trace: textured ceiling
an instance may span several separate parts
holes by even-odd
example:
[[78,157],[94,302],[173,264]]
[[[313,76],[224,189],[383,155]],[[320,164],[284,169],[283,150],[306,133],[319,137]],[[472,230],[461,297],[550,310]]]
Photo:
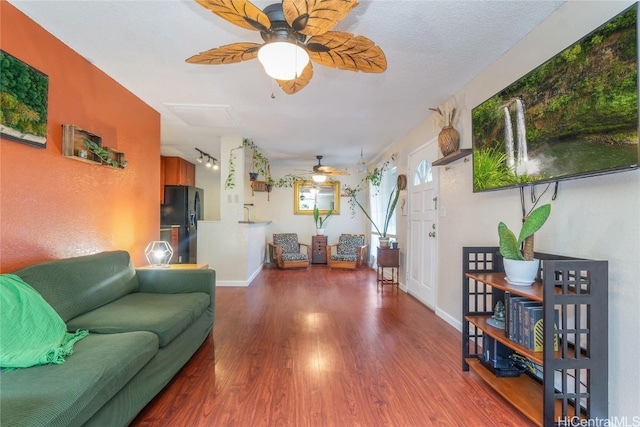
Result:
[[[243,41],[262,43],[259,33],[240,28],[223,20],[193,1],[171,0],[63,0],[9,0],[12,4],[161,113],[162,132],[161,151],[164,155],[180,155],[192,161],[196,157],[194,146],[213,154],[218,152],[220,136],[239,136],[252,138],[274,164],[315,162],[315,154],[324,154],[323,164],[352,167],[364,149],[364,159],[371,160],[421,122],[429,113],[428,108],[440,105],[504,53],[562,4],[563,0],[503,1],[472,1],[364,0],[333,29],[366,36],[380,46],[386,54],[389,69],[383,74],[363,74],[315,65],[313,78],[308,86],[296,94],[288,96],[265,74],[258,60],[226,65],[191,65],[184,60],[199,52],[226,44]],[[274,0],[257,0],[253,3],[262,9]]]

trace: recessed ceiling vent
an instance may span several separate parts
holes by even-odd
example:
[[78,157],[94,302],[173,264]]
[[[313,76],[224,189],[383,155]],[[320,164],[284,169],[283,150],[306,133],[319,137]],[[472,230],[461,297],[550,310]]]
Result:
[[211,104],[191,104],[169,103],[163,103],[169,109],[179,118],[187,124],[194,127],[215,128],[238,128],[242,126],[236,114],[231,105]]

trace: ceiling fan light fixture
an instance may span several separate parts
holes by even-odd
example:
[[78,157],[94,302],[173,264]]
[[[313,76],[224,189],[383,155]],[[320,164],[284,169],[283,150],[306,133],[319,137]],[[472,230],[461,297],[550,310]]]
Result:
[[309,62],[309,56],[306,50],[300,46],[289,41],[273,41],[265,44],[258,50],[258,58],[264,68],[266,73],[271,77],[278,80],[292,80],[301,75],[302,72]]
[[312,177],[313,181],[317,183],[323,183],[327,180],[327,176],[326,175],[322,175],[314,174]]

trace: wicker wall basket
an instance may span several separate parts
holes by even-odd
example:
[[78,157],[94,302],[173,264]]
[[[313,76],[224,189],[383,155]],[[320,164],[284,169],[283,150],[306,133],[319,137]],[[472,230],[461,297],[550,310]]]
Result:
[[454,128],[450,126],[444,126],[438,136],[438,144],[443,156],[446,156],[458,150],[459,148],[459,139],[460,139],[458,131]]

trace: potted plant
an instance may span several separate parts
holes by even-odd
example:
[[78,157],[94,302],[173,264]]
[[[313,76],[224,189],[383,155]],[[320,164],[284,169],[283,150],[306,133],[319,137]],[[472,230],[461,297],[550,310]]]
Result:
[[320,215],[320,211],[316,203],[313,210],[313,215],[316,227],[317,235],[324,235],[324,225],[329,218],[333,214],[333,209],[329,209],[325,217],[324,218]]
[[550,204],[545,204],[531,211],[525,217],[518,237],[502,222],[499,223],[498,228],[500,252],[503,257],[503,262],[506,275],[506,279],[510,284],[526,286],[531,285],[535,280],[538,271],[540,260],[534,258],[534,233],[540,229],[544,224],[549,216],[551,208]]
[[356,198],[357,189],[344,188],[344,190],[347,196],[350,197],[350,203],[355,204],[364,214],[379,235],[379,239],[380,247],[389,247],[389,238],[387,235],[388,228],[399,198],[401,189],[397,184],[391,192],[387,203],[384,217],[384,221],[381,228],[377,225],[365,209]]

